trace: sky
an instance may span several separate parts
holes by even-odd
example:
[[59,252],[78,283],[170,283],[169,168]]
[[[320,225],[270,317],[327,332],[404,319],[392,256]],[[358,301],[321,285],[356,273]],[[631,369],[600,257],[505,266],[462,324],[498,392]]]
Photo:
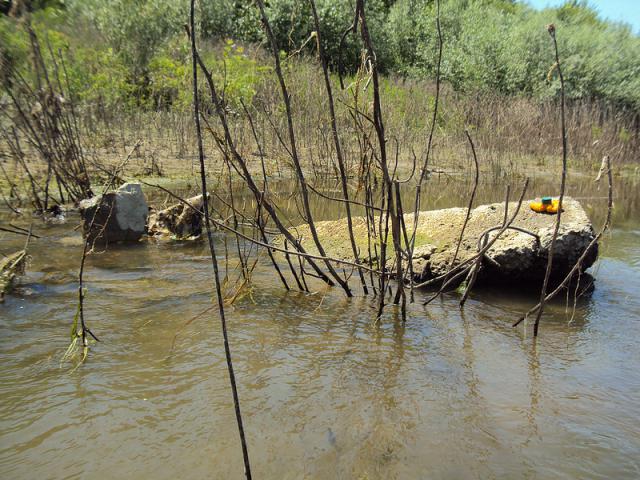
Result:
[[[588,4],[597,10],[602,18],[604,18],[615,21],[622,21],[631,25],[633,30],[636,34],[640,34],[640,0],[589,0]],[[527,0],[525,1],[535,8],[540,9],[550,6],[558,6],[564,4],[566,0]]]

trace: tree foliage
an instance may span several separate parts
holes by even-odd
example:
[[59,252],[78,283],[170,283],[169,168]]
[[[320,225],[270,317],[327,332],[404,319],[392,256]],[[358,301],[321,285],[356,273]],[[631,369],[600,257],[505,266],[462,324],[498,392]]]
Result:
[[[545,27],[551,22],[557,26],[560,54],[564,60],[567,94],[571,98],[599,99],[623,107],[640,111],[640,39],[627,25],[603,21],[585,1],[571,0],[560,7],[538,11],[516,0],[441,0],[440,17],[444,39],[442,78],[460,91],[491,91],[511,95],[524,95],[544,99],[557,95],[559,89]],[[84,95],[91,100],[117,101],[152,107],[181,103],[187,62],[183,26],[187,17],[188,0],[67,0],[63,2],[39,2],[44,9],[32,14],[42,31],[58,32],[57,42],[69,49],[76,60],[74,70],[76,85],[85,85]],[[368,20],[381,70],[405,76],[434,78],[437,52],[435,0],[366,0]],[[248,0],[209,0],[200,2],[198,34],[211,45],[233,39],[228,45],[258,43],[267,48],[256,7]],[[298,0],[267,0],[267,12],[279,49],[289,55],[315,55],[315,40],[309,3]],[[349,72],[359,67],[361,46],[355,35],[349,35],[341,46],[342,34],[353,21],[352,2],[341,0],[317,0],[324,47],[333,70],[341,66]],[[4,65],[15,66],[27,62],[23,52],[25,42],[12,19],[2,16],[0,20],[0,53]],[[246,56],[235,50],[217,49],[217,61],[235,62],[234,67],[244,71],[234,88],[242,96],[254,91],[260,76],[246,71],[257,72],[259,65],[247,65]]]

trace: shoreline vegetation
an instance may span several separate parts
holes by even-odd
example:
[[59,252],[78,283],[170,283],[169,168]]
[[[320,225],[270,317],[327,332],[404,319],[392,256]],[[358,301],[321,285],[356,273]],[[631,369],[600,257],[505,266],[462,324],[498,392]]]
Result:
[[[565,59],[568,162],[581,170],[598,170],[601,158],[608,153],[617,165],[636,164],[640,148],[640,39],[626,26],[600,20],[591,8],[579,2],[568,2],[562,7],[537,11],[525,5],[508,1],[469,2],[454,0],[441,2],[443,50],[432,165],[462,170],[470,167],[465,129],[469,130],[483,155],[482,169],[498,176],[533,168],[547,168],[559,152],[559,80],[543,27],[552,22],[564,31],[559,41],[559,55]],[[180,176],[184,169],[183,159],[196,157],[191,110],[192,97],[189,50],[183,31],[188,6],[186,1],[105,2],[95,1],[33,2],[32,11],[16,9],[13,16],[0,14],[0,49],[3,86],[21,92],[14,78],[22,78],[26,84],[35,85],[38,71],[58,64],[65,104],[73,106],[85,153],[97,162],[117,163],[139,139],[143,144],[133,155],[145,158],[139,172],[143,176],[167,173]],[[288,156],[272,126],[281,129],[287,122],[277,94],[277,81],[256,8],[219,0],[197,7],[200,55],[218,85],[237,143],[251,155],[261,155],[277,171]],[[396,150],[400,169],[411,169],[415,158],[424,153],[435,101],[435,3],[430,1],[407,0],[392,2],[369,1],[366,6],[380,74],[380,95],[390,146]],[[291,98],[291,105],[302,164],[314,174],[334,174],[328,112],[309,5],[287,0],[275,0],[266,6]],[[340,126],[346,166],[357,164],[358,149],[349,103],[357,84],[363,101],[372,102],[372,91],[359,76],[360,46],[348,35],[340,47],[343,30],[352,22],[349,2],[318,2],[319,21],[331,82],[334,86],[336,121]],[[244,109],[255,115],[264,151],[260,154]],[[31,30],[38,40],[43,66],[35,69]],[[3,141],[2,152],[4,166],[11,169],[10,157],[15,156]],[[213,140],[206,138],[208,157],[219,156]],[[213,114],[208,95],[202,95],[203,108]],[[25,106],[26,114],[37,108],[35,99]],[[344,89],[338,87],[340,74],[344,75]],[[206,80],[200,77],[200,89],[206,89]],[[2,123],[7,127],[9,119],[3,114]],[[5,93],[3,106],[11,104]]]

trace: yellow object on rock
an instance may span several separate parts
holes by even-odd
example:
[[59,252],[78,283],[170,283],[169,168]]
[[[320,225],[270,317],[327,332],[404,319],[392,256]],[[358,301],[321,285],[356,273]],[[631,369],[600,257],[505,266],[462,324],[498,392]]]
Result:
[[555,199],[553,199],[552,202],[552,204],[547,206],[547,213],[556,213],[558,212],[559,204],[559,200]]
[[544,197],[539,201],[535,201],[530,203],[530,208],[534,211],[540,213],[547,213],[554,214],[558,212],[559,204],[559,199],[553,199],[550,197]]
[[534,211],[540,213],[546,213],[546,208],[547,206],[538,201],[534,201],[530,203],[530,208]]

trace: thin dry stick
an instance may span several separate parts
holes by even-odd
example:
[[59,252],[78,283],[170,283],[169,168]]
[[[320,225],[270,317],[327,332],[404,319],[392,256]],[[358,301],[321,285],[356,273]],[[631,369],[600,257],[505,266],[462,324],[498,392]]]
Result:
[[[265,232],[265,221],[261,213],[261,209],[263,205],[268,186],[267,176],[264,159],[265,155],[260,141],[251,115],[245,104],[241,101],[242,106],[249,123],[260,157],[263,179],[262,193],[258,202],[258,217],[257,225],[260,231],[262,240],[265,243],[269,243]],[[278,275],[286,290],[291,290],[275,258],[271,249],[267,249],[269,257]],[[292,269],[292,272],[299,286],[301,286],[294,271]]]
[[328,200],[356,205],[362,207],[366,209],[371,209],[380,212],[381,209],[373,205],[371,205],[351,199],[347,200],[343,198],[334,197],[326,194],[322,192],[315,187],[311,184],[308,184],[309,189],[311,190],[319,196]]
[[[294,128],[290,97],[282,71],[277,44],[267,16],[265,10],[263,0],[257,0],[257,4],[259,8],[264,28],[271,45],[272,54],[274,59],[275,72],[278,79],[286,114],[289,140],[290,142],[291,156],[295,169],[296,175],[300,188],[300,192],[305,215],[313,241],[317,249],[321,256],[326,256],[326,254],[317,232],[310,208],[307,184],[302,168],[298,154]],[[325,265],[332,278],[341,286],[347,296],[351,297],[352,293],[349,286],[338,274],[329,262],[325,262]]]
[[[361,268],[376,275],[382,275],[381,271],[369,267],[363,264],[357,264],[353,262],[336,258],[319,256],[285,248],[281,248],[271,244],[263,242],[244,234],[238,230],[228,226],[224,221],[217,220],[211,217],[210,220],[215,226],[227,231],[259,246],[286,254],[303,258],[310,264],[310,260],[327,261],[342,265],[348,266],[354,268]],[[197,213],[204,215],[204,213],[188,202],[166,188],[159,185],[150,183],[140,180],[141,183],[159,189],[163,191]],[[323,279],[319,275],[318,278]]]
[[[550,293],[544,299],[545,303],[555,297],[561,290],[567,286],[577,273],[581,272],[581,264],[600,239],[610,227],[613,207],[613,183],[611,167],[609,157],[606,156],[608,183],[608,207],[605,221],[601,229],[585,249],[572,268],[559,285]],[[524,321],[530,315],[538,311],[544,306],[541,301],[517,320],[513,325],[515,327]]]
[[[365,9],[364,0],[356,0],[356,18],[359,18],[360,32],[363,45],[366,50],[365,64],[370,66],[373,89],[373,118],[379,151],[379,163],[383,176],[383,198],[386,194],[385,232],[380,239],[380,255],[382,268],[384,272],[386,265],[388,223],[390,219],[393,244],[395,250],[397,273],[397,289],[404,290],[404,276],[402,272],[402,247],[401,232],[393,187],[393,179],[389,171],[387,156],[385,128],[383,118],[381,102],[377,60],[371,37],[369,32]],[[381,315],[384,307],[385,291],[385,276],[380,276],[380,301],[378,311],[378,319]],[[404,299],[404,293],[400,296]],[[405,307],[404,301],[401,307]]]
[[[474,186],[470,197],[466,215],[460,234],[452,262],[451,261],[451,266],[453,266],[458,256],[460,247],[462,243],[464,234],[470,217],[479,182],[479,165],[474,144],[468,130],[465,130],[465,134],[469,142],[475,167],[474,176]],[[505,214],[506,212],[506,207],[505,208]]]
[[429,160],[432,152],[434,132],[435,130],[439,105],[441,74],[441,67],[443,44],[443,40],[440,22],[440,1],[435,0],[436,18],[436,27],[438,39],[438,53],[436,69],[436,89],[434,103],[434,107],[425,155],[425,159],[420,172],[420,176],[416,188],[413,230],[410,244],[408,248],[409,261],[412,265],[413,259],[413,253],[415,249],[415,242],[421,204],[422,185],[426,178]]
[[16,235],[30,236],[36,238],[40,238],[40,237],[34,234],[30,234],[27,230],[27,232],[20,231],[24,229],[17,230],[13,230],[8,228],[2,227],[0,227],[0,231],[3,231],[9,233],[18,234]]
[[226,362],[232,391],[235,412],[242,450],[245,476],[248,480],[252,478],[249,458],[236,383],[228,337],[223,297],[221,290],[218,265],[212,233],[208,207],[208,201],[204,153],[200,123],[199,100],[197,74],[198,63],[196,58],[197,54],[195,28],[195,0],[190,1],[190,20],[193,88],[194,116],[196,131],[203,201],[203,210],[208,241],[214,274],[215,287],[223,336]]
[[[348,231],[355,262],[359,264],[359,255],[354,236],[351,208],[349,201],[347,178],[342,151],[341,145],[338,132],[333,94],[328,69],[328,65],[322,42],[322,38],[320,28],[320,23],[316,9],[315,0],[309,0],[311,6],[314,19],[317,38],[317,47],[319,56],[321,61],[330,114],[332,135],[335,146],[342,190],[346,210]],[[362,269],[358,269],[358,271],[364,294],[368,294],[368,290]]]
[[548,253],[548,260],[544,279],[540,297],[540,306],[538,310],[534,325],[534,337],[538,336],[539,325],[543,312],[546,301],[547,289],[552,270],[554,250],[561,222],[561,217],[566,184],[567,168],[567,137],[565,121],[565,100],[564,79],[562,73],[559,57],[554,25],[550,24],[547,28],[553,43],[557,68],[561,86],[560,90],[561,94],[561,123],[562,145],[562,173],[560,191],[556,221],[552,238]]
[[[462,297],[459,303],[460,308],[463,308],[470,294],[482,266],[482,260],[490,257],[483,255],[478,257],[468,276],[468,282]],[[508,209],[509,205],[510,187],[511,186],[507,185],[505,199],[504,215],[502,227],[504,227],[507,223]],[[482,234],[479,239],[478,246],[478,251],[488,242],[488,233],[494,229],[489,229],[487,232]]]
[[284,244],[284,245],[286,253],[285,254],[285,258],[289,266],[291,272],[298,286],[299,290],[304,291],[308,291],[305,287],[300,281],[300,280],[292,263],[291,260],[290,256],[288,252],[288,243],[285,239]]
[[[479,250],[477,254],[462,262],[453,268],[453,272],[457,273],[447,281],[451,283],[459,278],[463,274],[465,274],[478,259],[484,256],[491,247],[507,229],[512,228],[511,225],[517,216],[521,207],[530,179],[526,178],[514,212],[506,223],[507,224],[501,226],[499,232],[487,243]],[[450,272],[448,272],[439,276],[426,281],[419,284],[415,285],[416,288],[421,287],[427,287],[441,282]]]
[[[261,209],[262,205],[262,200],[257,207],[257,225],[260,232],[261,238],[264,243],[268,243],[264,225],[264,220]],[[271,249],[267,249],[268,255],[282,283],[286,290],[291,290],[277,262],[272,253]]]
[[428,164],[432,147],[433,137],[437,120],[438,107],[439,103],[440,84],[441,78],[440,74],[441,66],[443,43],[440,20],[440,4],[439,0],[436,0],[435,4],[436,14],[436,25],[438,40],[438,52],[436,70],[436,90],[434,102],[434,108],[431,125],[429,133],[427,148],[425,156],[425,160],[421,169],[419,184],[420,187],[426,177],[428,169]]
[[[449,285],[449,281],[450,276],[453,272],[454,267],[458,257],[460,247],[462,243],[465,231],[469,221],[479,182],[479,165],[474,144],[467,130],[464,131],[470,144],[475,167],[474,184],[467,208],[467,212],[461,230],[454,255],[449,267],[450,269],[445,276],[441,286],[436,294],[425,302],[426,305],[443,293],[445,288]],[[507,207],[505,205],[505,213]]]
[[[101,209],[105,194],[112,186],[118,177],[118,173],[128,162],[136,148],[140,145],[141,141],[139,139],[136,144],[130,151],[122,163],[115,168],[110,179],[105,186],[103,190],[101,199],[96,206],[86,234],[78,276],[78,313],[81,329],[80,336],[82,341],[83,351],[82,362],[86,358],[88,346],[88,342],[87,333],[96,341],[100,341],[86,325],[84,311],[84,270],[87,256],[89,252],[89,248],[92,238],[94,242],[102,233],[93,236],[91,235],[98,213]],[[102,226],[102,230],[106,229],[107,224],[113,210],[112,204],[106,223]],[[75,335],[74,340],[78,335],[77,330],[71,333]]]
[[[449,278],[450,274],[458,269],[452,265],[446,274],[440,289],[431,297],[424,302],[425,306],[440,296],[445,289],[451,285],[455,285],[456,281],[466,274],[465,280],[461,280],[467,284],[459,304],[460,308],[463,307],[474,284],[480,269],[483,259],[490,259],[486,254],[478,253],[474,258],[471,266],[455,274],[453,277]],[[507,229],[514,228],[510,224],[515,218],[515,214],[507,226],[508,207],[509,203],[510,186],[507,186],[505,202],[503,223],[497,227],[492,227],[486,230],[479,236],[477,247],[478,252],[484,252],[488,251],[487,243],[488,239],[487,235],[492,231],[497,230],[501,230],[498,236]],[[492,243],[496,241],[498,237],[495,237]],[[520,209],[520,203],[517,208]],[[520,202],[523,200],[521,196]]]
[[[240,175],[244,180],[258,202],[262,202],[265,209],[283,236],[301,253],[307,253],[302,245],[283,224],[276,211],[277,207],[270,202],[267,197],[263,196],[261,191],[257,186],[249,170],[246,162],[237,149],[233,140],[228,122],[227,121],[226,112],[220,100],[212,77],[206,66],[196,51],[195,53],[197,61],[204,75],[208,85],[212,100],[224,131],[224,142],[228,148],[232,159],[236,162],[242,171]],[[308,262],[317,274],[328,284],[333,286],[334,282],[325,274],[315,262],[308,260]],[[212,135],[216,136],[212,129],[211,131]],[[187,34],[191,35],[188,27]],[[226,156],[227,152],[225,149],[224,153]],[[220,141],[216,138],[216,142]]]
[[[406,320],[406,293],[404,287],[404,280],[401,264],[401,257],[398,257],[398,261],[400,265],[397,269],[398,280],[401,287],[397,289],[395,298],[394,299],[394,304],[399,304],[401,301],[401,318],[404,323]],[[403,235],[402,237],[405,241],[405,246],[409,245],[404,218],[400,190],[400,183],[396,179],[393,184],[396,197],[397,214],[399,221],[399,227],[398,227]],[[412,265],[410,263],[409,274],[408,272],[410,282],[413,277]],[[406,254],[403,250],[400,255]],[[398,233],[398,237],[400,238],[400,233]]]

